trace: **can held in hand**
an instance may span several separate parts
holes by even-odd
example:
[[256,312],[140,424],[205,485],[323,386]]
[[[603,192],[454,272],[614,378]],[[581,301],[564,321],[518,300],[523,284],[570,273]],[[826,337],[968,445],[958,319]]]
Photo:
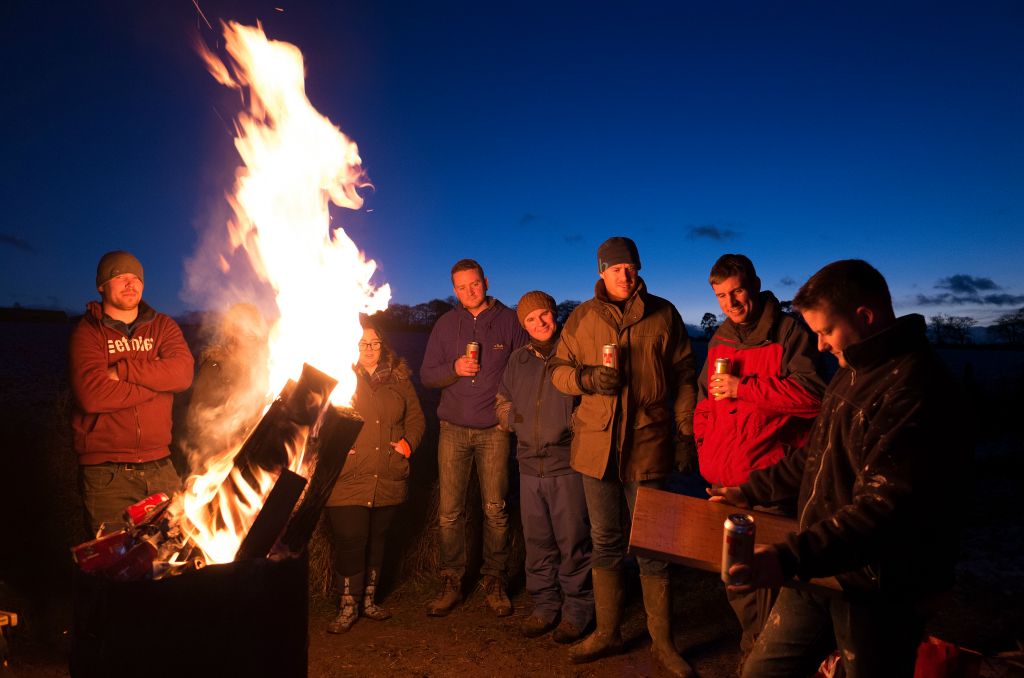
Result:
[[610,344],[605,344],[602,348],[602,366],[610,368],[617,369],[618,348],[617,344],[612,343]]
[[731,366],[731,360],[728,358],[716,358],[714,365],[714,374],[729,374]]
[[729,574],[729,569],[736,564],[752,565],[755,537],[755,525],[753,516],[749,514],[737,513],[728,516],[724,524],[724,530],[721,569],[721,580],[727,584],[742,584],[747,582],[732,579]]
[[466,357],[476,362],[479,362],[480,354],[480,343],[473,341],[467,343],[465,353]]

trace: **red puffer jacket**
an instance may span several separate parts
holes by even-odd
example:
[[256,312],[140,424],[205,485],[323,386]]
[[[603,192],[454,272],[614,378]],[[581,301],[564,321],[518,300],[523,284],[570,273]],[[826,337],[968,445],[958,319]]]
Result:
[[[814,417],[818,414],[825,385],[817,371],[818,352],[810,332],[792,317],[781,312],[779,302],[770,291],[761,292],[762,313],[752,327],[742,334],[732,321],[726,320],[710,341],[707,360],[698,381],[699,399],[694,416],[694,428],[701,474],[709,483],[729,486],[743,484],[752,470],[765,468],[780,461],[788,450],[803,446]],[[730,374],[741,378],[735,399],[714,400],[708,397],[709,369],[718,357],[731,360]]]

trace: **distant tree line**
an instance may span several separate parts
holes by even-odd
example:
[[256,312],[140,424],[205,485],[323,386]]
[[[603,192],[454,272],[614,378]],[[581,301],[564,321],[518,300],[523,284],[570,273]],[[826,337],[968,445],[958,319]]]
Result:
[[[977,324],[976,320],[968,316],[958,316],[940,314],[930,317],[929,330],[933,341],[940,345],[964,345],[974,343],[974,339],[971,331]],[[993,324],[986,328],[987,339],[991,342],[1014,345],[1024,345],[1024,307],[1015,311],[1007,313],[997,318]]]

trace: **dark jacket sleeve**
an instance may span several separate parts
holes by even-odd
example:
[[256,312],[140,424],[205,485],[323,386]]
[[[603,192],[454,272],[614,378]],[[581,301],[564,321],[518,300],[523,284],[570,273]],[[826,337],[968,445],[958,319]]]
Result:
[[116,381],[110,379],[107,372],[110,365],[104,339],[95,328],[90,326],[87,320],[83,320],[76,328],[72,335],[69,351],[69,378],[73,393],[82,411],[91,414],[109,413],[127,408],[152,399],[157,395],[157,391],[124,380]]
[[795,504],[798,498],[807,456],[807,448],[800,448],[777,463],[764,469],[751,471],[746,483],[739,487],[750,505],[772,506],[789,503]]
[[446,318],[442,316],[432,330],[428,341],[420,371],[421,382],[428,388],[443,388],[456,382],[459,378],[454,369],[455,356],[448,356],[445,347]]
[[780,553],[784,573],[805,579],[839,574],[861,567],[877,558],[880,547],[893,538],[893,532],[901,514],[910,514],[914,459],[920,450],[934,450],[938,442],[922,423],[922,400],[919,393],[913,395],[903,391],[887,397],[887,401],[874,416],[875,422],[864,446],[862,471],[855,483],[852,501],[827,519],[806,526],[799,532],[790,536]]
[[760,409],[769,413],[811,418],[818,414],[825,385],[817,371],[818,352],[808,331],[795,321],[789,321],[785,335],[779,339],[783,349],[781,376],[760,376],[752,375],[744,377],[737,389],[737,398],[750,403]]
[[583,395],[576,373],[581,364],[577,356],[579,349],[579,338],[577,334],[581,327],[580,319],[584,310],[578,307],[569,317],[557,343],[555,353],[548,361],[547,369],[553,385],[558,390],[568,395],[579,396]]
[[118,363],[118,375],[124,381],[140,385],[158,392],[168,392],[177,393],[186,390],[192,383],[194,367],[194,360],[181,331],[177,324],[169,317],[161,316],[159,320],[160,343],[156,360],[125,360]]
[[411,381],[407,379],[403,379],[398,382],[398,388],[405,402],[404,428],[405,438],[409,444],[411,450],[415,451],[422,440],[425,430],[425,419],[420,402]]
[[672,378],[675,386],[674,405],[676,428],[677,435],[689,436],[694,434],[694,413],[697,397],[697,389],[695,379],[695,360],[690,340],[680,314],[672,307],[672,333],[675,339],[674,350],[670,356]]

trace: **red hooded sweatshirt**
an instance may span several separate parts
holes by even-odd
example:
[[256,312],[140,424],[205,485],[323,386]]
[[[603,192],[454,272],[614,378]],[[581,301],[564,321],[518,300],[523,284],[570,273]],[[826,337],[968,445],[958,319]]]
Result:
[[[72,421],[75,448],[81,464],[86,465],[106,462],[137,463],[156,460],[168,456],[171,433],[173,393],[184,391],[192,383],[194,360],[180,329],[171,317],[156,312],[144,302],[140,303],[138,316],[130,337],[125,331],[125,326],[104,316],[101,303],[89,302],[86,313],[71,335],[69,361],[71,386],[75,400]],[[111,380],[108,374],[109,367],[115,367],[120,381]]]

